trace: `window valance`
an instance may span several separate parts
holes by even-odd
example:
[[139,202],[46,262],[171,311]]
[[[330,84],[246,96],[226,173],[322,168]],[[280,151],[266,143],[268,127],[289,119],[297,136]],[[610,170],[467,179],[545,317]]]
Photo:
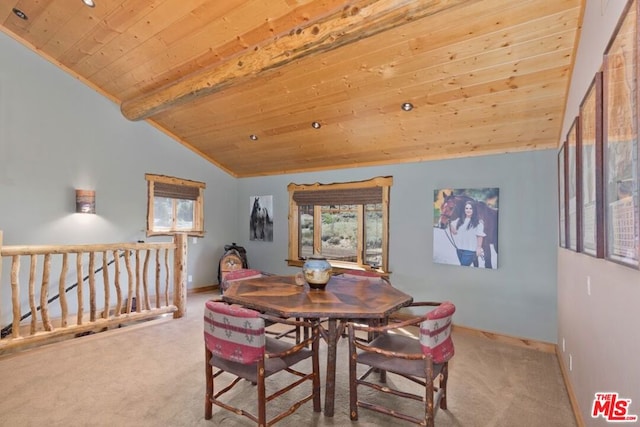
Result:
[[290,184],[289,189],[292,198],[295,203],[299,205],[323,205],[321,206],[333,205],[375,204],[383,202],[384,192],[384,187],[389,187],[392,183],[392,177],[379,177],[369,180],[356,182],[333,184],[314,184],[306,185]]
[[187,186],[175,184],[159,182],[154,183],[154,195],[157,197],[162,197],[180,199],[193,200],[197,200],[199,195],[200,191],[198,187]]

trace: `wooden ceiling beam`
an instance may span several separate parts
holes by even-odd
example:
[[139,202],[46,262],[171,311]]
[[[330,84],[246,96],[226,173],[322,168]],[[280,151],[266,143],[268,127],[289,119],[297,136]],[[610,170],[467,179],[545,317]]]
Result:
[[262,44],[256,45],[225,61],[191,74],[151,92],[123,102],[121,106],[122,115],[131,120],[143,120],[172,107],[183,104],[220,91],[232,85],[237,84],[311,55],[329,51],[358,41],[456,6],[463,3],[468,4],[477,0],[353,0],[346,2],[343,6],[293,29],[286,33],[278,35]]

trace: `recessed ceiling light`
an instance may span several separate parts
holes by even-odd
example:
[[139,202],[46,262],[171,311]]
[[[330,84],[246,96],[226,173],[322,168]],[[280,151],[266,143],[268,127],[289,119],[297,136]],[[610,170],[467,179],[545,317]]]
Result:
[[318,129],[322,126],[321,125],[319,122],[315,121],[314,122],[313,121],[311,125],[314,129]]
[[26,20],[28,20],[28,18],[26,14],[22,11],[20,9],[14,8],[13,7],[12,11],[15,15],[21,19]]
[[250,139],[254,141],[258,140],[258,136],[254,134],[252,134],[249,136],[249,140]]
[[82,0],[82,1],[86,6],[91,7],[95,7],[95,2],[92,0]]
[[402,110],[406,111],[410,111],[414,108],[413,104],[409,103],[410,102],[406,102],[401,105]]

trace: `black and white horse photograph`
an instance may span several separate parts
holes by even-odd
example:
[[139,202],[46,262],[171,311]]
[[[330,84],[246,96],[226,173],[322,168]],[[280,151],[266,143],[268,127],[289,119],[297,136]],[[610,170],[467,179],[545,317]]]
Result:
[[250,199],[250,240],[255,241],[260,241],[273,242],[273,204],[272,195],[266,196],[252,196]]
[[438,189],[434,191],[434,219],[433,262],[438,263],[490,269],[496,269],[498,265],[498,188],[480,188],[476,189]]

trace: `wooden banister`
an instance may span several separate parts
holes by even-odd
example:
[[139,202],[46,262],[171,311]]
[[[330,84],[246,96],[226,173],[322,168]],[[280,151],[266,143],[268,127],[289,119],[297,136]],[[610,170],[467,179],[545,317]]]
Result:
[[[182,317],[186,313],[187,235],[176,235],[173,242],[147,243],[116,243],[106,244],[3,246],[3,235],[0,229],[0,260],[8,259],[11,266],[8,281],[3,283],[2,261],[0,264],[0,295],[11,295],[11,320],[3,318],[2,323],[9,325],[1,330],[0,353],[51,341],[64,336],[99,330],[173,313],[174,318]],[[28,269],[23,268],[22,257],[28,265]],[[68,294],[75,287],[75,294]],[[49,294],[58,292],[51,299]],[[24,322],[29,317],[29,323]]]

